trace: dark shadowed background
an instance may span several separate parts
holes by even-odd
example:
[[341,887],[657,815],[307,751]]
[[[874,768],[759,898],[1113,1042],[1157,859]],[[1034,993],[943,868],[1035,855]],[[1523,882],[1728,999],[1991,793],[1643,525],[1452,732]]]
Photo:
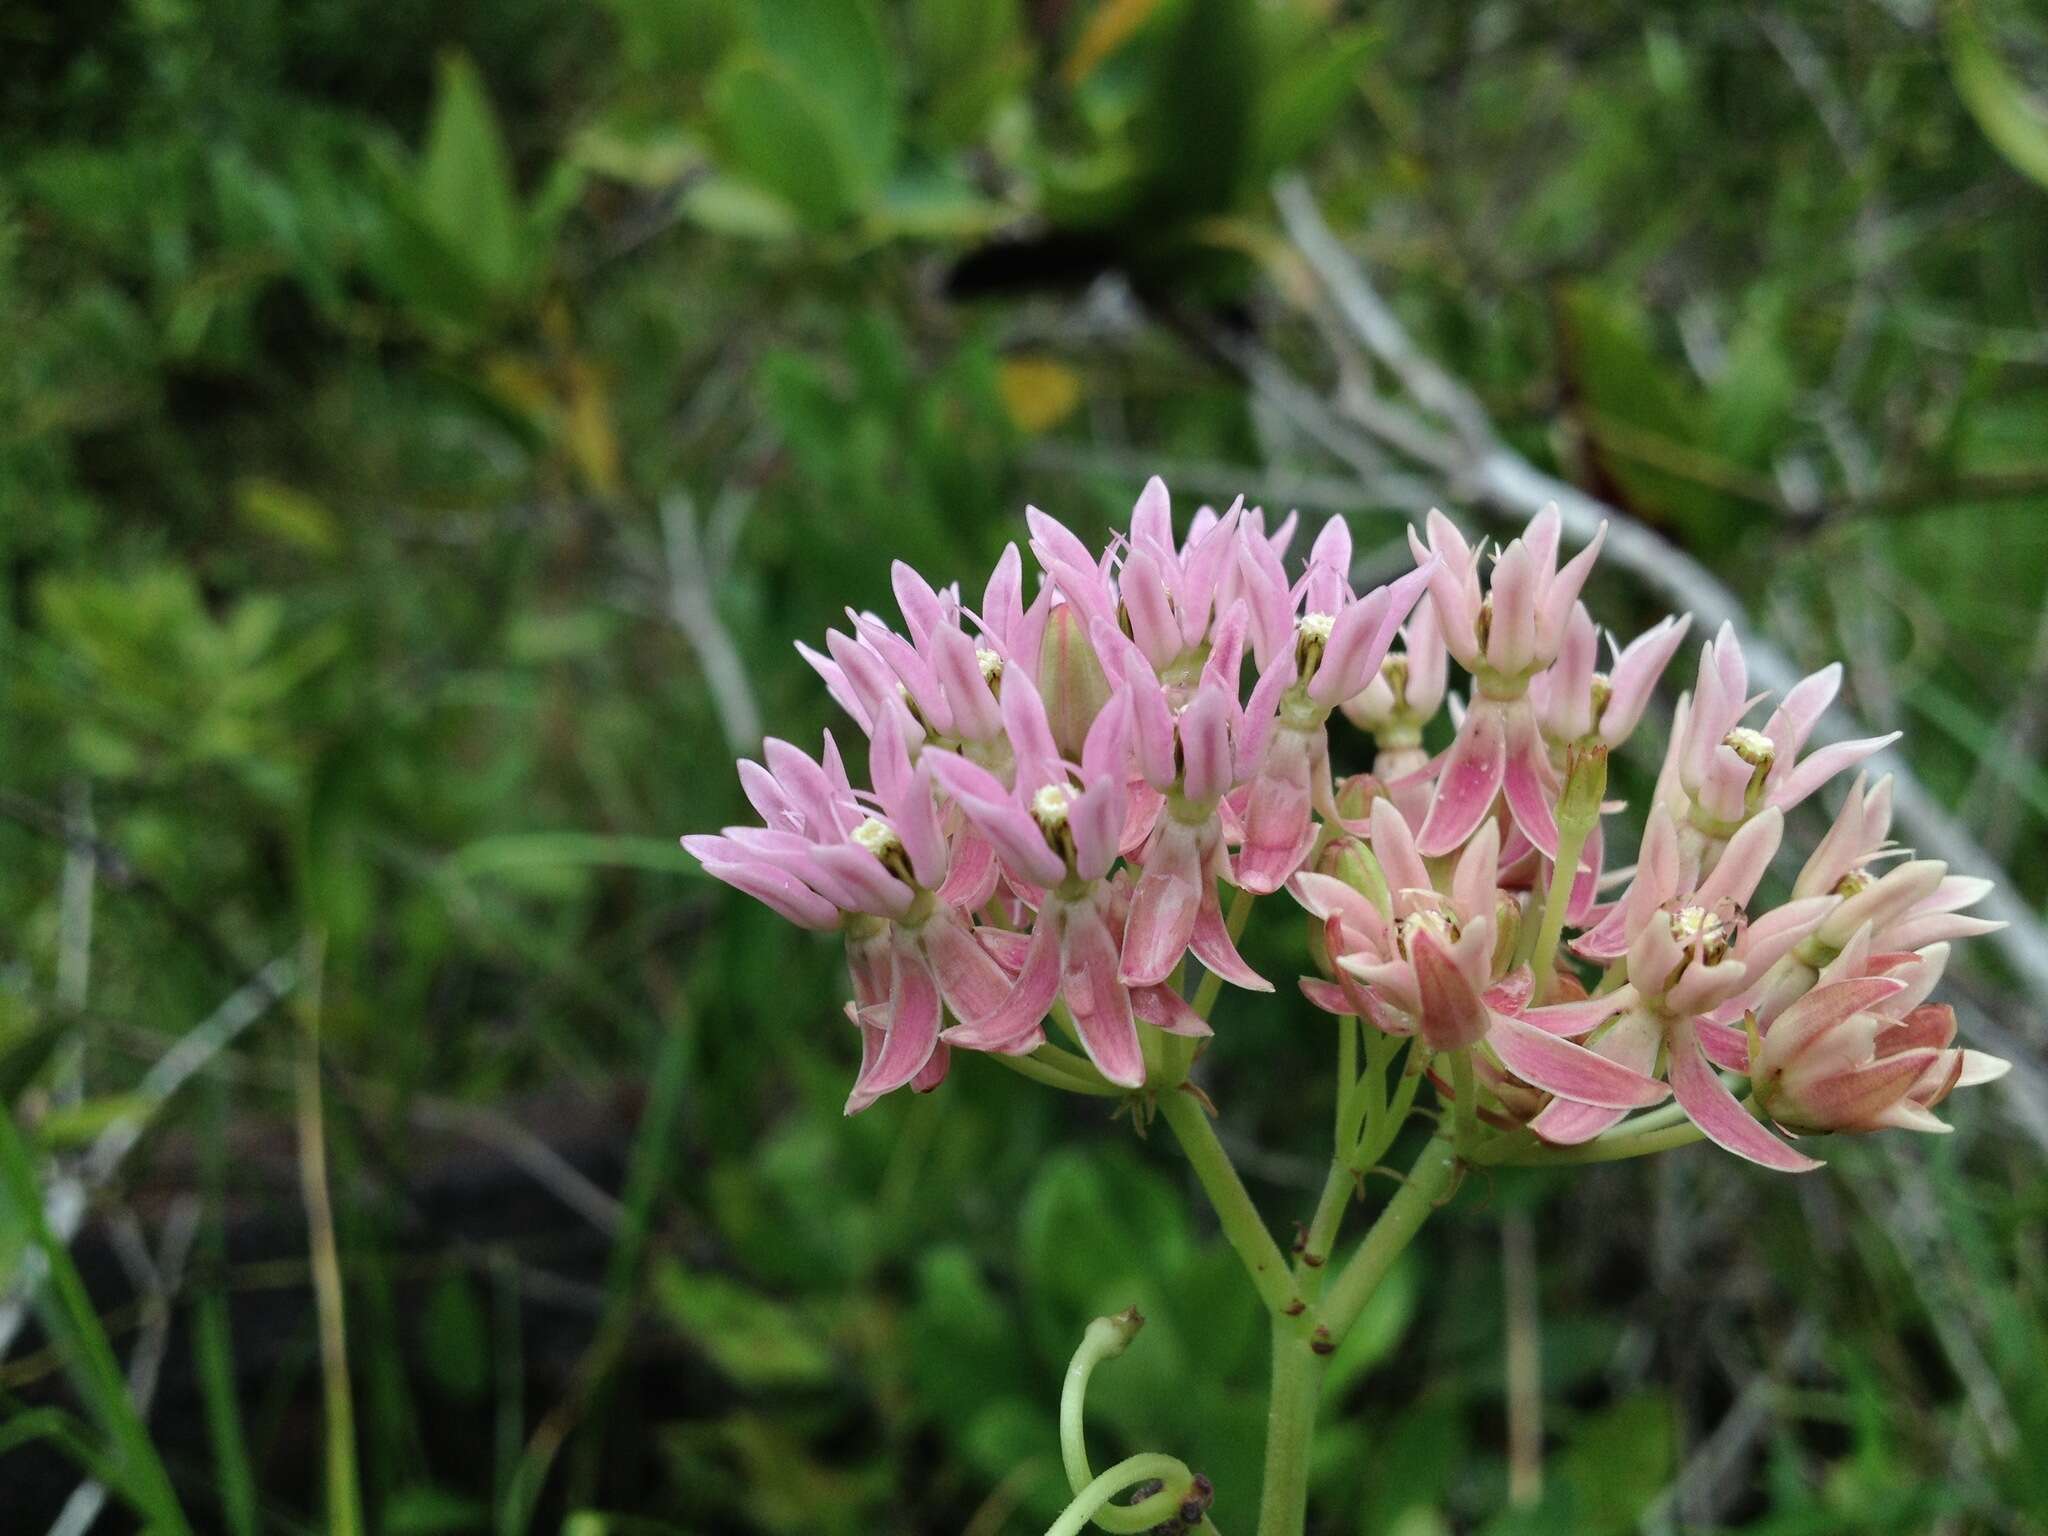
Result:
[[[1098,538],[1157,469],[1182,511],[1232,497],[1352,520],[1365,574],[1394,569],[1403,525],[1432,503],[1506,530],[1462,443],[1409,453],[1373,407],[1405,382],[1345,334],[1273,198],[1295,174],[1420,351],[1469,386],[1498,441],[1701,562],[1798,663],[1847,662],[1846,705],[1869,728],[1904,728],[1911,770],[1985,851],[2023,918],[2012,947],[1979,940],[1954,981],[1965,1033],[2019,1070],[1952,1108],[1955,1135],[1835,1145],[1826,1174],[1775,1179],[1699,1146],[1647,1164],[1476,1182],[1412,1252],[1338,1362],[1316,1480],[1319,1529],[1362,1536],[1732,1530],[1780,1536],[2048,1531],[2048,1093],[2037,921],[2048,887],[2048,21],[2021,0],[1357,5],[1325,0],[422,0],[19,0],[0,7],[0,1080],[14,1123],[0,1234],[0,1529],[73,1535],[130,1402],[197,1531],[524,1534],[1038,1531],[1064,1501],[1053,1416],[1061,1368],[1090,1316],[1138,1303],[1153,1323],[1095,1388],[1097,1452],[1167,1448],[1215,1478],[1221,1529],[1250,1526],[1265,1383],[1256,1305],[1170,1147],[972,1058],[935,1094],[840,1117],[857,1054],[837,951],[700,876],[674,838],[747,817],[731,761],[768,731],[814,747],[833,710],[791,644],[888,597],[892,556],[973,592],[1032,501]],[[1276,1001],[1229,997],[1202,1074],[1264,1208],[1305,1218],[1320,1182],[1329,1031],[1284,988]],[[1504,1265],[1520,1274],[1546,1383],[1544,1495],[1505,1514]],[[1608,563],[1594,597],[1625,636],[1670,606],[1651,571]],[[1307,967],[1300,915],[1268,902],[1248,949],[1271,976]],[[25,1315],[18,1283],[68,1250],[42,1307]],[[1654,765],[1647,731],[1619,779],[1639,796]],[[346,1340],[320,1331],[318,1294],[345,1301]],[[97,1529],[144,1522],[117,1492]]]

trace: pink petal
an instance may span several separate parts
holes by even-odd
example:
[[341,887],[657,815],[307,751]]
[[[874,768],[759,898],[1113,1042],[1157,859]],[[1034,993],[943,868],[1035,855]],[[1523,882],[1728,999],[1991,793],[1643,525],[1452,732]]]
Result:
[[978,938],[970,922],[959,912],[941,908],[923,926],[918,936],[932,965],[942,997],[956,1019],[967,1024],[992,1016],[1007,1000],[1013,983],[998,962]]
[[1084,1049],[1099,1071],[1111,1082],[1133,1089],[1144,1086],[1145,1067],[1128,989],[1117,979],[1117,944],[1100,910],[1078,905],[1069,911],[1063,948],[1063,989]]
[[1134,1014],[1140,1021],[1165,1032],[1189,1038],[1207,1038],[1213,1035],[1212,1028],[1177,991],[1167,985],[1132,988],[1130,996]]
[[999,1008],[979,1020],[960,1024],[946,1032],[947,1042],[972,1049],[1006,1051],[1019,1039],[1036,1031],[1059,994],[1061,975],[1061,916],[1050,901],[1038,915],[1020,973],[1015,984]]
[[1529,705],[1510,706],[1510,737],[1504,763],[1503,787],[1513,820],[1532,844],[1550,860],[1556,859],[1558,839],[1551,771],[1546,751]]
[[1451,953],[1428,929],[1418,929],[1410,939],[1409,951],[1421,1006],[1420,1033],[1431,1049],[1448,1050],[1469,1047],[1487,1038],[1491,1017],[1479,989],[1456,963]]
[[1625,984],[1608,993],[1524,1010],[1519,1015],[1528,1023],[1550,1034],[1574,1038],[1588,1032],[1635,1002],[1637,994],[1633,986]]
[[1799,804],[1837,774],[1869,758],[1898,740],[1902,733],[1896,731],[1880,736],[1833,744],[1819,749],[1802,760],[1769,789],[1769,804],[1782,809],[1789,809]]
[[1250,968],[1239,954],[1231,938],[1212,885],[1204,880],[1203,895],[1190,941],[1190,949],[1206,969],[1228,983],[1241,989],[1260,992],[1272,992],[1273,985]]
[[1170,494],[1165,482],[1155,474],[1148,479],[1133,507],[1130,528],[1132,544],[1170,553],[1174,547]]
[[966,633],[949,624],[936,629],[931,644],[934,670],[950,707],[956,734],[967,741],[987,741],[1002,730],[1002,715],[996,699],[982,671],[976,645]]
[[1535,1086],[1569,1100],[1611,1108],[1634,1108],[1656,1103],[1668,1096],[1664,1085],[1642,1073],[1511,1016],[1498,1015],[1487,1042],[1508,1069]]
[[1468,712],[1442,768],[1427,817],[1415,841],[1422,855],[1439,857],[1463,844],[1491,810],[1506,773],[1507,746],[1506,725],[1499,707],[1491,701],[1477,700]]
[[855,1094],[876,1097],[908,1084],[927,1064],[938,1042],[941,1002],[936,982],[926,962],[909,944],[900,942],[891,944],[895,980],[882,1024],[886,1034],[872,1062],[866,1063],[855,1085]]
[[1169,820],[1160,825],[1145,852],[1143,871],[1134,891],[1125,930],[1119,976],[1129,986],[1151,986],[1165,981],[1186,951],[1203,898],[1204,882],[1199,851],[1193,829]]
[[896,559],[891,566],[892,588],[912,637],[920,647],[925,646],[934,630],[952,625],[946,608],[928,582],[905,562]]
[[1775,808],[1767,809],[1743,825],[1729,841],[1712,873],[1702,882],[1692,900],[1695,905],[1711,909],[1725,899],[1739,906],[1746,904],[1764,876],[1782,841],[1783,813]]
[[1790,1149],[1769,1132],[1736,1100],[1702,1054],[1689,1024],[1676,1027],[1671,1044],[1670,1072],[1673,1090],[1686,1114],[1707,1137],[1725,1149],[1762,1166],[1785,1172],[1808,1172],[1823,1165]]

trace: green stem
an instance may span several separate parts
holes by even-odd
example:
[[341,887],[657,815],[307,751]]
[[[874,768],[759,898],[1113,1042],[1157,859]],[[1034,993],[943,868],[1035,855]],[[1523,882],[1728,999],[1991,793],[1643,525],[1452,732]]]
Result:
[[1387,1205],[1325,1295],[1320,1315],[1333,1343],[1340,1344],[1395,1261],[1455,1182],[1460,1162],[1448,1134],[1440,1129],[1419,1155],[1398,1192]]
[[1534,977],[1533,1004],[1547,1002],[1555,982],[1557,951],[1561,941],[1572,890],[1583,849],[1590,835],[1591,825],[1560,819],[1557,855],[1546,894],[1537,941],[1530,955]]
[[1311,1221],[1304,1235],[1302,1250],[1297,1263],[1297,1279],[1305,1300],[1313,1302],[1322,1290],[1328,1261],[1344,1215],[1357,1189],[1356,1174],[1340,1154],[1332,1163]]
[[1688,1145],[1703,1139],[1703,1133],[1689,1121],[1621,1135],[1605,1135],[1583,1144],[1568,1146],[1546,1145],[1526,1131],[1502,1137],[1476,1152],[1473,1161],[1491,1166],[1542,1167],[1586,1164],[1626,1160]]
[[1302,1536],[1306,1518],[1309,1467],[1316,1411],[1327,1359],[1312,1347],[1311,1339],[1287,1319],[1275,1318],[1272,1330],[1273,1355],[1266,1446],[1258,1536]]
[[1136,1505],[1126,1507],[1132,1515],[1142,1517],[1146,1523],[1140,1530],[1176,1517],[1183,1491],[1192,1478],[1188,1468],[1176,1458],[1158,1453],[1144,1453],[1127,1458],[1104,1471],[1075,1496],[1047,1532],[1047,1536],[1077,1536],[1109,1503],[1116,1494],[1133,1485],[1157,1478],[1168,1486]]
[[[1240,938],[1247,922],[1255,898],[1246,889],[1236,888],[1226,915],[1226,928],[1234,944]],[[1214,972],[1204,974],[1192,1001],[1193,1010],[1202,1018],[1207,1019],[1222,987],[1222,978]]]
[[1453,1109],[1457,1149],[1461,1155],[1469,1156],[1477,1142],[1477,1091],[1470,1047],[1452,1052],[1451,1065],[1452,1069]]
[[1064,1091],[1102,1097],[1123,1097],[1126,1091],[1101,1078],[1085,1060],[1048,1043],[1028,1055],[1020,1056],[993,1052],[985,1053],[992,1059],[1023,1076]]
[[1227,1240],[1238,1255],[1267,1309],[1281,1315],[1300,1300],[1283,1256],[1263,1222],[1214,1131],[1204,1107],[1189,1093],[1176,1090],[1159,1095],[1159,1112],[1177,1138],[1218,1217]]
[[[1084,1417],[1086,1390],[1095,1367],[1102,1361],[1121,1356],[1145,1321],[1134,1307],[1117,1316],[1096,1318],[1088,1327],[1065,1375],[1060,1406],[1060,1434],[1062,1459],[1072,1494],[1080,1496],[1094,1480],[1086,1451]],[[1095,1525],[1118,1536],[1130,1536],[1161,1522],[1153,1507],[1157,1500],[1148,1500],[1140,1506],[1108,1506],[1095,1513]],[[1173,1512],[1188,1491],[1186,1474],[1179,1483],[1169,1482],[1160,1497],[1169,1499]]]

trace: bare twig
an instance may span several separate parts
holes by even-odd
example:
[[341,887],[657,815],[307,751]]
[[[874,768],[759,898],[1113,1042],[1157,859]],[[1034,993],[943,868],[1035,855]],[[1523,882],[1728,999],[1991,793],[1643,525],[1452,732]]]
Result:
[[[1452,424],[1452,434],[1441,434],[1399,412],[1400,441],[1379,424],[1389,406],[1367,415],[1338,406],[1364,434],[1390,444],[1501,516],[1526,517],[1553,502],[1570,536],[1582,542],[1607,523],[1606,557],[1676,606],[1690,610],[1710,633],[1725,623],[1747,630],[1747,616],[1736,594],[1700,562],[1627,514],[1542,471],[1499,439],[1474,395],[1417,348],[1325,221],[1302,180],[1287,177],[1275,192],[1287,231],[1362,345],[1368,347],[1415,398]],[[1920,854],[1999,882],[1977,910],[2009,925],[1993,939],[2030,993],[2048,996],[2048,929],[2017,893],[2011,879],[1959,821],[1931,797],[1902,756],[1892,749],[1870,760],[1869,769],[1895,778],[1895,825]],[[1791,659],[1766,638],[1749,632],[1744,640],[1752,681],[1781,694],[1801,675]],[[1297,383],[1286,397],[1290,408],[1323,416],[1325,434],[1343,429],[1330,410]],[[1826,739],[1847,734],[1839,712],[1816,736]],[[2037,1020],[2029,1026],[2036,1042],[2048,1037],[2048,1026]]]
[[[273,961],[177,1042],[145,1074],[132,1096],[133,1106],[106,1127],[77,1165],[54,1178],[44,1198],[46,1219],[57,1242],[67,1244],[77,1235],[91,1195],[106,1184],[170,1097],[262,1015],[296,983],[297,964],[289,954]],[[23,1254],[7,1296],[0,1303],[0,1359],[4,1356],[25,1319],[35,1291],[44,1278],[43,1265],[33,1250]]]
[[[198,1228],[199,1204],[186,1196],[173,1204],[166,1220],[159,1255],[153,1260],[132,1215],[114,1223],[115,1250],[143,1302],[142,1331],[129,1364],[129,1393],[139,1416],[146,1424],[167,1349],[174,1313],[173,1301],[182,1285],[185,1264]],[[51,1526],[49,1536],[85,1536],[104,1508],[108,1491],[98,1480],[89,1480],[74,1491]]]
[[728,745],[736,752],[754,751],[762,739],[761,713],[737,647],[718,615],[713,574],[709,569],[693,500],[686,490],[678,489],[661,499],[660,511],[667,565],[669,615],[696,651]]

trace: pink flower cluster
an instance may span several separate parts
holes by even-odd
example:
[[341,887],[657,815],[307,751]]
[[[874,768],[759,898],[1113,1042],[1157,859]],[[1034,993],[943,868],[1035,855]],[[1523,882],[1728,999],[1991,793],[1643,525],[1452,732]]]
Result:
[[[844,934],[863,1052],[849,1113],[900,1087],[929,1090],[946,1075],[949,1048],[1026,1055],[1056,1018],[1107,1082],[1135,1092],[1148,1083],[1148,1034],[1207,1036],[1182,984],[1189,958],[1234,987],[1272,990],[1240,957],[1218,893],[1289,894],[1314,917],[1323,974],[1301,982],[1312,1004],[1418,1041],[1444,1094],[1441,1053],[1466,1052],[1480,1116],[1562,1145],[1584,1141],[1670,1096],[1707,1137],[1750,1160],[1786,1170],[1816,1166],[1773,1133],[1944,1128],[1928,1111],[1954,1088],[1999,1076],[2005,1064],[1955,1046],[1953,1011],[1928,1001],[1954,941],[1991,928],[1965,911],[1989,888],[1892,847],[1889,782],[1854,782],[1831,829],[1776,907],[1758,901],[1790,811],[1892,738],[1804,748],[1841,681],[1834,666],[1803,680],[1757,728],[1740,645],[1727,629],[1704,645],[1694,690],[1680,698],[1637,861],[1620,898],[1604,903],[1604,756],[1637,729],[1690,621],[1668,618],[1600,662],[1600,633],[1580,599],[1601,538],[1560,564],[1560,517],[1548,509],[1490,558],[1436,511],[1412,538],[1414,570],[1360,593],[1346,524],[1332,517],[1290,575],[1295,518],[1270,531],[1259,509],[1200,510],[1177,539],[1166,486],[1152,479],[1134,506],[1129,531],[1099,553],[1035,508],[1027,513],[1037,582],[1012,544],[972,608],[899,562],[892,573],[902,626],[859,612],[806,657],[867,741],[868,788],[858,790],[830,733],[816,758],[775,739],[739,774],[761,824],[683,840],[708,871],[803,926]],[[1338,711],[1373,740],[1372,772],[1337,780],[1328,725]],[[1553,883],[1572,937],[1541,954]],[[1470,678],[1462,700],[1451,699],[1451,661]],[[1750,1079],[1745,1104],[1721,1071]],[[1583,765],[1601,765],[1588,801]]]

